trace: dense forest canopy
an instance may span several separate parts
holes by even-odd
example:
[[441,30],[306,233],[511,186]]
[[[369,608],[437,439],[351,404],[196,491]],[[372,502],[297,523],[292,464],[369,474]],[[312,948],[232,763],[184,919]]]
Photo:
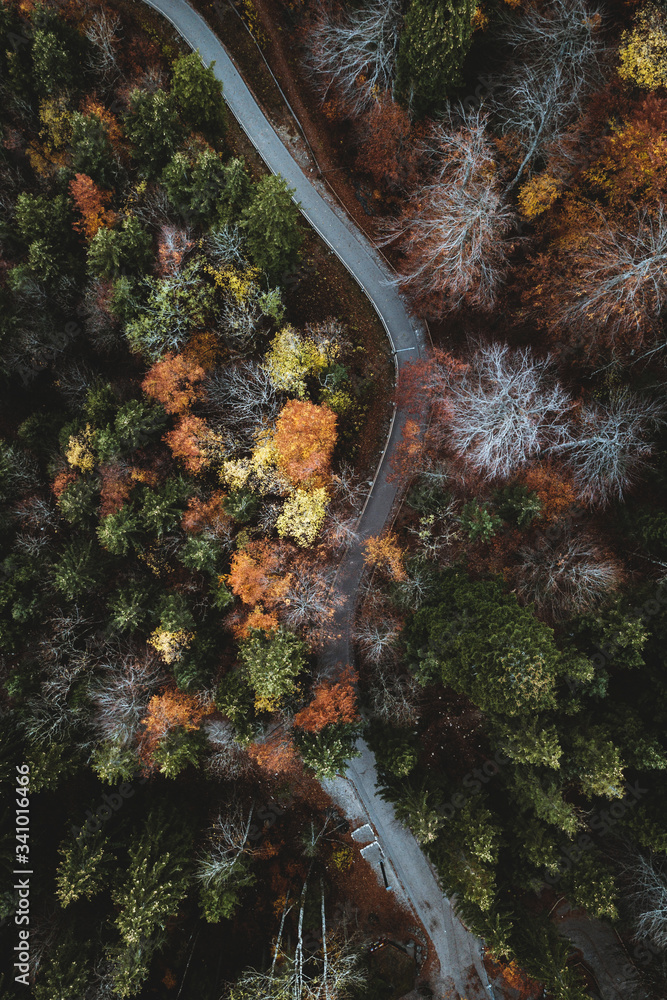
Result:
[[348,142],[346,162],[369,220],[416,312],[430,320],[436,350],[402,379],[398,402],[412,411],[395,468],[409,492],[392,529],[367,547],[374,576],[356,620],[361,679],[387,795],[428,852],[463,918],[505,965],[514,959],[559,997],[588,995],[566,963],[566,947],[545,918],[561,898],[620,929],[636,961],[627,995],[663,997],[667,845],[664,641],[665,617],[665,349],[667,136],[667,11],[663,3],[593,3],[588,0],[486,0],[471,7],[463,0],[310,4],[302,22],[306,65],[314,72],[322,113]]
[[[3,781],[29,795],[33,831],[20,850],[32,859],[30,957],[19,981],[3,972],[1,995],[17,997],[29,982],[36,998],[126,996],[185,985],[191,996],[232,990],[235,997],[256,996],[257,984],[244,965],[262,968],[273,939],[275,989],[364,996],[369,970],[360,945],[374,902],[349,904],[353,859],[346,827],[312,776],[336,774],[353,752],[359,721],[352,670],[328,681],[315,673],[315,654],[330,633],[332,571],[364,499],[354,461],[374,385],[354,314],[315,313],[303,323],[300,296],[312,272],[320,311],[332,297],[300,252],[306,236],[285,180],[244,161],[213,70],[176,42],[159,20],[126,5],[3,2],[0,6],[0,379],[0,631]],[[20,886],[2,894],[3,935],[14,935]],[[5,861],[12,868],[14,829],[7,812]]]
[[[214,73],[140,4],[3,0],[0,6],[0,658],[3,783],[23,797],[29,773],[32,878],[29,983],[37,1000],[167,995],[387,1000],[395,987],[372,969],[367,946],[380,934],[402,934],[406,918],[367,873],[342,820],[317,783],[343,772],[361,732],[375,751],[383,793],[426,851],[463,921],[482,937],[507,990],[568,1000],[590,995],[551,916],[562,903],[618,930],[633,960],[627,998],[664,998],[667,979],[667,695],[663,657],[667,628],[667,422],[664,311],[667,292],[667,9],[662,2],[567,0],[281,0],[241,6],[251,28],[268,16],[297,38],[301,86],[337,147],[336,154],[415,314],[430,321],[434,347],[427,359],[406,367],[396,397],[408,420],[392,466],[402,499],[385,531],[364,541],[365,574],[353,630],[358,663],[323,670],[317,657],[339,629],[336,567],[355,534],[374,469],[359,460],[371,400],[382,395],[350,302],[333,301],[317,271],[305,296],[314,245],[285,182],[247,155]],[[15,933],[16,889],[2,895],[2,935]],[[15,829],[3,819],[8,873],[13,862]],[[21,996],[21,986],[5,975],[2,996]]]

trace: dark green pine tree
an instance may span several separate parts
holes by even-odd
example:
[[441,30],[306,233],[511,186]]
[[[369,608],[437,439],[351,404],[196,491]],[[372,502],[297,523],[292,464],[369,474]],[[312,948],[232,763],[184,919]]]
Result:
[[302,237],[298,224],[299,208],[292,200],[293,191],[279,175],[264,176],[255,187],[251,203],[243,210],[241,225],[245,232],[248,248],[252,262],[273,279],[277,278],[286,270],[297,263]]
[[439,109],[450,92],[462,83],[461,68],[471,44],[472,34],[472,18],[477,5],[476,0],[410,0],[399,45],[395,89],[395,98],[410,107],[415,116],[422,117]]

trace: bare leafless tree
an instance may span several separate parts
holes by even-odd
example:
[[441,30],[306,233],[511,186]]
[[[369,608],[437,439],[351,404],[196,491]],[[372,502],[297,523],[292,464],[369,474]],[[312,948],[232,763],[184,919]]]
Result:
[[235,738],[232,725],[226,719],[205,719],[202,729],[206,737],[209,754],[206,760],[206,769],[217,778],[236,779],[246,773],[250,766],[248,755]]
[[534,601],[539,608],[548,611],[557,618],[590,610],[595,607],[607,592],[618,586],[622,579],[621,568],[612,558],[606,555],[590,537],[580,533],[575,537],[566,537],[553,540],[543,536],[536,545],[521,548],[518,553],[521,562],[517,575],[516,591],[527,601]]
[[297,561],[289,577],[289,582],[279,609],[280,617],[290,629],[298,630],[313,643],[321,643],[331,636],[335,612],[345,604],[347,598],[333,587],[336,568],[314,562],[309,563]]
[[104,664],[90,687],[90,697],[94,710],[94,725],[101,739],[125,747],[132,744],[151,697],[165,678],[162,662],[157,655],[148,654],[142,659],[128,655],[116,662]]
[[209,254],[218,266],[232,265],[241,266],[246,262],[243,253],[244,237],[238,226],[230,226],[226,225],[212,231],[207,238],[206,247]]
[[247,811],[238,800],[233,799],[224,813],[220,812],[212,825],[210,839],[205,852],[200,856],[195,874],[195,877],[206,885],[227,881],[237,868],[240,855],[248,850],[248,839],[253,813],[253,804]]
[[146,225],[157,229],[163,226],[173,225],[173,209],[165,188],[157,184],[150,184],[141,195],[130,194],[132,213]]
[[562,455],[572,469],[582,499],[587,502],[605,505],[616,499],[622,499],[624,494],[638,478],[653,450],[651,435],[665,424],[665,405],[642,398],[624,389],[611,393],[608,403],[596,403],[583,406],[567,438],[552,445],[551,450]]
[[392,88],[402,14],[402,6],[399,0],[368,0],[362,6],[342,14],[327,3],[320,4],[307,38],[308,52],[307,63],[315,72],[319,80],[321,91],[325,97],[333,84],[343,100],[346,110],[356,117],[377,98],[378,94]]
[[627,864],[626,869],[632,885],[630,901],[635,914],[635,924],[637,936],[648,941],[661,952],[667,949],[667,860],[665,856],[651,852],[648,857],[640,855]]
[[14,549],[32,557],[36,556],[51,543],[53,536],[57,529],[59,520],[55,505],[50,497],[46,498],[35,494],[19,504],[13,513],[20,519],[21,527],[26,529],[16,535],[13,544]]
[[93,70],[108,80],[113,79],[119,72],[117,57],[118,38],[121,26],[121,18],[115,13],[110,13],[103,7],[93,13],[86,27],[85,32],[86,37],[92,45],[91,63]]
[[327,932],[324,916],[322,916],[322,953],[305,955],[302,912],[302,905],[297,922],[297,944],[292,956],[281,946],[283,921],[278,939],[274,947],[274,955],[280,955],[282,960],[280,969],[276,969],[276,961],[269,971],[245,970],[227,995],[228,1000],[311,1000],[345,1000],[365,982],[365,975],[360,966],[358,956],[351,943],[341,936]]
[[52,675],[62,678],[66,673],[69,663],[73,664],[73,670],[78,674],[80,658],[94,645],[95,627],[95,620],[84,613],[78,605],[74,604],[65,609],[56,609],[48,623],[49,629],[42,637],[39,644],[42,659]]
[[249,351],[254,344],[258,335],[261,322],[264,315],[259,298],[259,288],[239,300],[231,295],[226,298],[221,313],[221,333],[225,342],[230,349],[239,354],[243,354]]
[[483,309],[493,308],[497,290],[505,276],[510,247],[505,238],[512,228],[514,215],[498,180],[493,150],[487,132],[487,118],[480,110],[468,112],[462,106],[458,125],[452,116],[433,126],[427,144],[426,153],[434,164],[434,173],[430,181],[413,196],[402,215],[387,222],[385,244],[398,240],[405,257],[400,269],[402,284],[415,295],[420,303],[433,312],[456,309],[464,303]]
[[509,53],[510,62],[503,62],[489,84],[491,109],[503,130],[519,140],[524,156],[509,187],[517,185],[528,167],[540,156],[545,157],[557,147],[561,153],[566,149],[562,141],[571,125],[581,114],[593,87],[601,78],[600,62],[603,50],[600,8],[590,5],[584,0],[555,0],[547,4],[532,3],[518,14],[508,11],[502,14],[497,51]]
[[333,475],[332,480],[336,499],[357,513],[362,509],[371,487],[371,481],[359,479],[350,465],[343,462],[337,472]]
[[449,411],[448,428],[452,446],[464,460],[488,478],[506,477],[546,449],[568,439],[568,428],[565,418],[571,405],[568,393],[555,381],[549,357],[542,359],[535,358],[529,348],[512,350],[506,344],[479,345],[472,355],[468,366],[461,372],[442,367],[440,398],[444,412]]
[[236,364],[215,369],[205,383],[208,406],[215,415],[223,414],[224,423],[241,443],[250,446],[254,441],[257,431],[272,424],[277,418],[285,398],[277,392],[263,365],[253,361],[242,361]]
[[354,638],[359,645],[362,655],[366,661],[372,664],[377,664],[393,657],[401,629],[401,620],[387,611],[383,614],[371,616],[365,613],[361,614],[354,631]]
[[649,213],[644,209],[636,209],[631,224],[623,226],[613,224],[601,214],[601,226],[574,250],[573,290],[564,300],[557,318],[560,325],[566,328],[578,327],[584,329],[592,323],[601,330],[606,340],[612,343],[620,336],[629,336],[634,344],[641,344],[647,331],[654,329],[667,300],[667,214],[662,203]]
[[412,726],[417,721],[419,714],[418,706],[421,689],[415,678],[399,672],[394,664],[378,663],[372,669],[369,690],[370,711],[374,717],[390,725],[406,728]]
[[339,556],[351,545],[358,541],[359,536],[357,532],[358,514],[349,514],[335,506],[329,505],[321,536],[327,546],[335,556]]

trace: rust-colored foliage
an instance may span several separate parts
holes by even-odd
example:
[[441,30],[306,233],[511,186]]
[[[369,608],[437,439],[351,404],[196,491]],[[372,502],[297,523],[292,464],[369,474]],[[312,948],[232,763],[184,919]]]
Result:
[[72,471],[63,471],[56,476],[51,486],[52,491],[57,498],[78,478],[76,473]]
[[401,581],[406,579],[407,575],[403,564],[405,551],[401,546],[396,535],[391,532],[383,535],[369,538],[365,543],[365,549],[364,560],[366,564],[376,567],[387,574],[393,581]]
[[225,512],[223,506],[226,495],[223,491],[215,491],[207,501],[192,497],[189,501],[181,523],[183,530],[191,534],[198,534],[204,531],[210,531],[215,535],[222,535],[232,520]]
[[283,544],[262,540],[251,542],[241,550],[234,552],[231,558],[231,568],[226,580],[235,595],[248,605],[262,604],[267,605],[275,604],[283,599],[290,582],[290,576],[285,571],[287,547]]
[[190,362],[207,370],[215,365],[220,357],[221,345],[214,333],[207,331],[200,331],[192,335],[182,352],[184,357]]
[[171,450],[174,457],[182,460],[187,471],[193,474],[197,474],[207,466],[209,461],[209,449],[214,443],[215,436],[204,419],[190,414],[185,414],[179,418],[173,430],[164,435],[164,440]]
[[142,389],[147,395],[161,403],[168,414],[183,413],[200,398],[200,391],[197,386],[205,376],[205,369],[183,354],[169,354],[161,361],[155,363],[148,371],[142,383]]
[[112,196],[112,192],[100,189],[88,175],[76,173],[74,180],[70,182],[69,188],[76,207],[82,217],[80,221],[74,223],[74,227],[88,239],[92,239],[100,228],[107,228],[113,225],[116,217],[114,212],[110,211],[106,208]]
[[286,404],[277,420],[274,442],[282,471],[294,483],[322,484],[329,478],[331,459],[337,438],[337,416],[326,406],[319,406],[310,402],[293,399]]
[[518,993],[517,1000],[536,1000],[543,996],[543,985],[531,977],[513,961],[507,963],[501,962],[493,963],[494,971],[499,973],[505,984]]
[[100,516],[105,517],[120,510],[128,498],[132,487],[132,479],[129,471],[117,465],[105,465],[100,467],[101,482],[100,497],[101,501]]
[[279,625],[277,617],[273,614],[265,612],[259,604],[245,617],[235,621],[232,627],[235,636],[239,639],[244,639],[249,637],[251,629],[260,629],[269,634],[275,631]]
[[99,101],[94,95],[87,95],[83,101],[80,108],[82,113],[88,116],[95,116],[102,122],[105,127],[108,139],[114,149],[118,152],[123,136],[123,130],[118,118]]
[[424,444],[421,425],[416,421],[408,418],[403,428],[401,439],[390,461],[392,471],[391,480],[400,479],[413,476],[423,466]]
[[593,163],[585,175],[588,182],[614,210],[624,212],[630,204],[641,204],[652,212],[667,193],[667,100],[652,93],[642,99],[624,118],[624,122],[614,128],[610,135],[604,138],[602,155]]
[[388,95],[383,95],[359,121],[358,128],[361,140],[356,162],[357,168],[367,172],[371,175],[376,186],[391,194],[397,194],[408,191],[419,182],[419,140],[424,137],[425,127],[411,121],[409,113]]
[[300,769],[299,758],[290,736],[284,732],[276,731],[264,742],[251,743],[248,747],[248,754],[256,763],[260,769],[277,775],[297,774]]
[[577,493],[572,482],[554,463],[547,461],[531,468],[524,472],[521,478],[526,488],[537,493],[542,505],[542,510],[539,520],[544,521],[555,521],[561,518],[566,512],[577,500]]
[[343,672],[338,682],[325,681],[315,688],[313,701],[295,716],[293,725],[310,732],[318,732],[330,724],[352,723],[358,720],[355,685],[359,675],[348,665]]
[[212,712],[212,708],[203,707],[197,698],[173,687],[167,687],[158,694],[153,696],[149,702],[146,715],[142,720],[142,733],[140,739],[139,756],[149,770],[153,765],[153,751],[173,728],[181,727],[188,731],[198,730],[203,718]]

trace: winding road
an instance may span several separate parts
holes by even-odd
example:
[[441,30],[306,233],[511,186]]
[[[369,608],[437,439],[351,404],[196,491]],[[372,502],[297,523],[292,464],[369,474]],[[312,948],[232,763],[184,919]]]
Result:
[[[423,329],[409,315],[389,273],[378,254],[343,213],[333,208],[318,192],[313,183],[292,156],[263,113],[223,45],[205,21],[185,0],[142,0],[168,19],[191,48],[197,49],[207,66],[215,61],[214,74],[222,82],[227,105],[270,170],[281,174],[292,188],[305,218],[351,273],[371,301],[382,322],[391,344],[397,373],[407,362],[426,355],[426,341]],[[483,965],[481,942],[461,924],[439,886],[436,874],[411,833],[397,820],[392,806],[377,795],[375,759],[363,740],[359,740],[360,757],[350,762],[347,776],[324,784],[329,792],[351,814],[369,821],[388,868],[390,885],[407,902],[426,931],[441,970],[431,977],[438,1000],[478,1000],[495,995]],[[359,541],[350,546],[337,572],[337,589],[348,599],[336,620],[337,638],[328,645],[325,655],[325,667],[351,662],[350,624],[363,566],[362,541],[381,532],[389,518],[399,487],[387,479],[391,458],[398,444],[407,415],[395,409],[386,445],[358,525]]]

